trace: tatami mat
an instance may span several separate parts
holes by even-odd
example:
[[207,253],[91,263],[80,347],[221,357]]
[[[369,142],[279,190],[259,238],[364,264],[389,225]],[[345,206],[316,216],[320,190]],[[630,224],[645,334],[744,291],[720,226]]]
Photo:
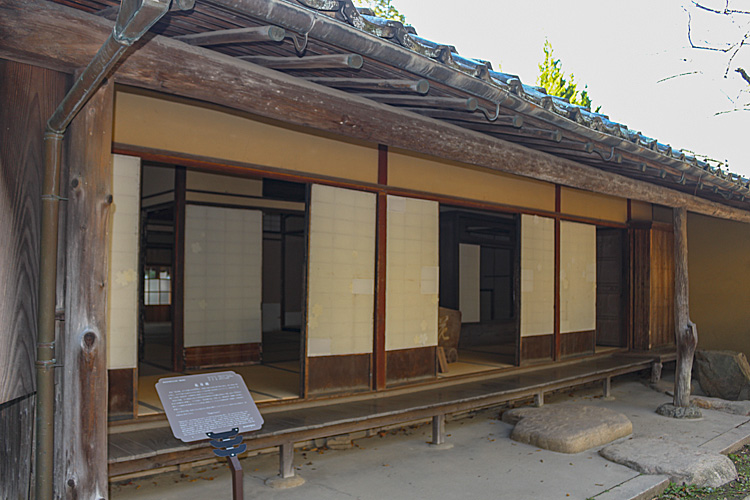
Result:
[[514,365],[498,361],[498,355],[492,353],[463,350],[459,350],[458,357],[458,361],[448,364],[448,371],[444,373],[440,373],[439,377],[443,378],[469,374],[509,367]]
[[[186,374],[211,373],[225,371],[233,371],[242,376],[255,401],[258,402],[299,398],[299,362],[284,362],[265,365],[256,365],[193,371]],[[152,374],[139,377],[138,386],[138,415],[143,416],[163,413],[163,407],[156,391],[155,386],[159,379],[181,375],[178,373],[163,371],[163,373]],[[152,373],[159,369],[148,368],[142,371]]]

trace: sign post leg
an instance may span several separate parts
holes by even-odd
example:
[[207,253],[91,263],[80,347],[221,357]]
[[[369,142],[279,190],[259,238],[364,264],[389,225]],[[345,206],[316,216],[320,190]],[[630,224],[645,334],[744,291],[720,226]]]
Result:
[[228,457],[228,461],[232,477],[232,482],[233,500],[243,500],[244,496],[243,487],[243,473],[241,464],[237,456],[233,455]]

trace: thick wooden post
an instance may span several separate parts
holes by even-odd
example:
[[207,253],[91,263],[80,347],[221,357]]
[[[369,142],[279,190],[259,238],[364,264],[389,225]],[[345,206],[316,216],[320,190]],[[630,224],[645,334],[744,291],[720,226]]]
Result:
[[62,462],[57,464],[63,483],[58,488],[61,498],[77,498],[100,499],[107,498],[107,375],[106,326],[108,263],[108,238],[112,185],[111,155],[114,85],[109,83],[100,89],[71,124],[66,145],[70,177],[67,217],[66,319],[64,337],[61,407]]
[[691,375],[694,353],[697,343],[697,330],[689,318],[688,256],[687,235],[687,211],[685,207],[673,209],[674,217],[675,293],[675,329],[677,353],[674,398],[674,406],[685,407],[689,406],[691,387]]

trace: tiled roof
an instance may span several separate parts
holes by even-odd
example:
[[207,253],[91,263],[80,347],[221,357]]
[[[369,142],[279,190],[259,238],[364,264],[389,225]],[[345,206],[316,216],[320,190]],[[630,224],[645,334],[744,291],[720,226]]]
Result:
[[[418,36],[415,29],[398,21],[375,17],[369,9],[354,8],[350,0],[296,0],[301,5],[324,13],[363,31],[387,40],[495,87],[518,99],[555,114],[557,118],[543,117],[570,131],[570,125],[575,126],[575,131],[584,135],[594,135],[593,139],[600,140],[598,133],[618,139],[616,147],[625,148],[648,159],[674,166],[684,172],[688,172],[707,182],[711,181],[732,193],[724,196],[725,200],[737,196],[744,202],[746,198],[750,201],[750,179],[722,169],[719,162],[704,161],[691,152],[675,148],[630,129],[627,125],[614,121],[608,116],[569,102],[564,98],[548,95],[544,88],[525,84],[517,75],[494,71],[490,62],[461,56],[454,46],[434,42]],[[650,167],[642,164],[642,168],[645,173]],[[654,172],[658,176],[664,178],[663,172]],[[680,179],[675,179],[676,183],[680,184]],[[286,0],[294,4],[295,0]]]

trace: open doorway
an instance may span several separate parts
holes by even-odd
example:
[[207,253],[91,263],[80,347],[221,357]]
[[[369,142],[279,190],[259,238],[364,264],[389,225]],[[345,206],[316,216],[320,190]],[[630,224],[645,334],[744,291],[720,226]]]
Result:
[[[461,317],[460,335],[457,342],[456,363],[449,363],[448,375],[461,374],[513,366],[518,362],[519,315],[518,288],[519,275],[518,216],[441,206],[440,219],[440,308],[460,311]],[[452,357],[452,345],[446,348],[449,362]]]
[[[142,174],[141,281],[141,340],[139,363],[139,416],[163,412],[153,387],[159,378],[184,373],[200,373],[230,370],[242,375],[255,400],[259,402],[299,398],[302,368],[303,302],[306,267],[307,215],[307,184],[256,177],[224,175],[168,166],[144,165]],[[175,203],[175,199],[184,199],[184,203]]]
[[596,260],[597,264],[596,275],[596,321],[595,348],[596,352],[604,352],[611,349],[625,347],[627,343],[626,330],[626,300],[627,294],[626,265],[626,230],[617,228],[606,228],[598,227],[596,235]]
[[140,255],[140,289],[139,300],[140,304],[139,317],[139,360],[141,365],[139,373],[148,375],[174,369],[173,343],[172,272],[174,260],[174,230],[175,214],[174,191],[174,169],[170,167],[144,166],[142,170],[141,196]]

